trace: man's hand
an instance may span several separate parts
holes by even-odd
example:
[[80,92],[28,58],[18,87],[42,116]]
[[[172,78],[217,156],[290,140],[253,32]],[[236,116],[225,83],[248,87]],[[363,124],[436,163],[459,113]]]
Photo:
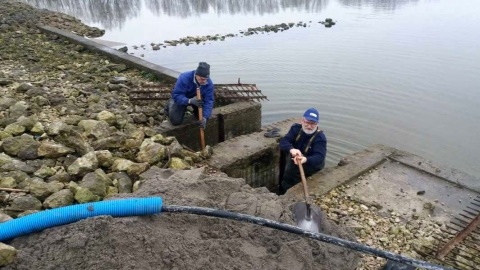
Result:
[[203,102],[203,101],[196,98],[192,98],[190,99],[189,100],[189,104],[195,105],[196,107],[201,108],[202,108],[204,103]]
[[197,124],[200,128],[205,129],[207,120],[206,118],[201,119],[203,120],[199,120],[198,119]]
[[294,158],[298,156],[302,156],[302,154],[300,150],[294,148],[293,147],[290,151],[291,156]]
[[303,156],[298,156],[294,158],[293,159],[294,163],[297,165],[298,165],[300,161],[301,164],[304,164],[307,160],[307,158]]

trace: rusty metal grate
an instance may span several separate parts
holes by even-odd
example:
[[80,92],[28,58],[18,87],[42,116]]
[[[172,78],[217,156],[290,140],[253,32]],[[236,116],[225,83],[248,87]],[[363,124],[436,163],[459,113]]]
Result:
[[235,84],[223,84],[215,85],[215,98],[220,102],[226,103],[230,102],[241,101],[253,101],[268,100],[267,97],[262,94],[261,90],[257,89],[256,84],[246,84],[239,83]]
[[[238,83],[236,84],[215,84],[215,100],[221,103],[233,103],[239,101],[255,101],[268,100],[256,86],[255,84],[246,84]],[[145,85],[147,86],[142,86],[129,92],[129,98],[131,101],[148,100],[168,100],[171,96],[171,88],[152,85]]]
[[[465,210],[451,221],[439,234],[432,237],[436,240],[435,246],[431,247],[427,246],[422,247],[423,250],[418,252],[430,259],[435,260],[439,257],[443,257],[442,258],[443,264],[454,267],[455,269],[480,270],[480,227],[477,226],[480,213],[480,197],[478,196],[472,200],[471,205],[467,205]],[[442,256],[438,254],[443,252]]]

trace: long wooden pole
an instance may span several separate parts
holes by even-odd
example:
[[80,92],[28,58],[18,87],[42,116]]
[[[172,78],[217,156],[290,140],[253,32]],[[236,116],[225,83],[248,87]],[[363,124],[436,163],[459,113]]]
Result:
[[[204,132],[203,125],[200,129],[200,138],[202,150],[206,149],[205,148],[205,143]],[[203,118],[203,108],[198,107],[199,117],[199,121],[202,122]],[[198,88],[197,86],[196,95],[197,100],[201,100],[201,95],[199,86]]]

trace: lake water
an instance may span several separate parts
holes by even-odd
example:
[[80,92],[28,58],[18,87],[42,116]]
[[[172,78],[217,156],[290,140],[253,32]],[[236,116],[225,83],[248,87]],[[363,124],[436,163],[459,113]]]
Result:
[[[336,164],[341,157],[379,142],[401,149],[480,177],[480,143],[477,137],[480,132],[480,1],[476,0],[267,0],[120,0],[116,1],[96,0],[24,0],[32,5],[62,12],[75,16],[87,24],[107,30],[102,39],[123,42],[129,46],[129,52],[152,62],[180,71],[194,69],[201,60],[211,64],[211,74],[215,83],[236,83],[239,77],[243,83],[255,83],[270,100],[262,103],[263,124],[268,124],[288,118],[299,117],[307,107],[316,107],[320,111],[322,128],[328,136],[328,165]],[[284,32],[233,37],[220,41],[197,45],[169,47],[154,52],[149,44],[185,37],[235,33],[251,27],[300,21],[306,22],[308,27],[295,27]],[[331,17],[337,24],[330,29],[317,22]],[[147,49],[134,50],[132,46],[145,44]]]

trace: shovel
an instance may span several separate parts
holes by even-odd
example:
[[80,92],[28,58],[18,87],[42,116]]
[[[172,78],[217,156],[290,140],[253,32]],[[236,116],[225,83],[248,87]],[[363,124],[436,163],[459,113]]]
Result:
[[305,202],[300,202],[295,204],[293,210],[293,215],[298,227],[310,231],[318,233],[319,232],[322,219],[322,212],[320,208],[316,206],[309,203],[308,196],[308,188],[303,168],[301,161],[301,158],[297,157],[298,164],[304,193],[304,198]]
[[[203,150],[205,149],[205,145],[204,130],[202,126],[200,129],[200,135],[201,149]],[[202,121],[203,119],[203,108],[199,107],[198,109],[199,115],[199,121]],[[200,89],[201,88],[197,87],[196,92],[196,98],[199,100],[201,100],[201,96]]]

